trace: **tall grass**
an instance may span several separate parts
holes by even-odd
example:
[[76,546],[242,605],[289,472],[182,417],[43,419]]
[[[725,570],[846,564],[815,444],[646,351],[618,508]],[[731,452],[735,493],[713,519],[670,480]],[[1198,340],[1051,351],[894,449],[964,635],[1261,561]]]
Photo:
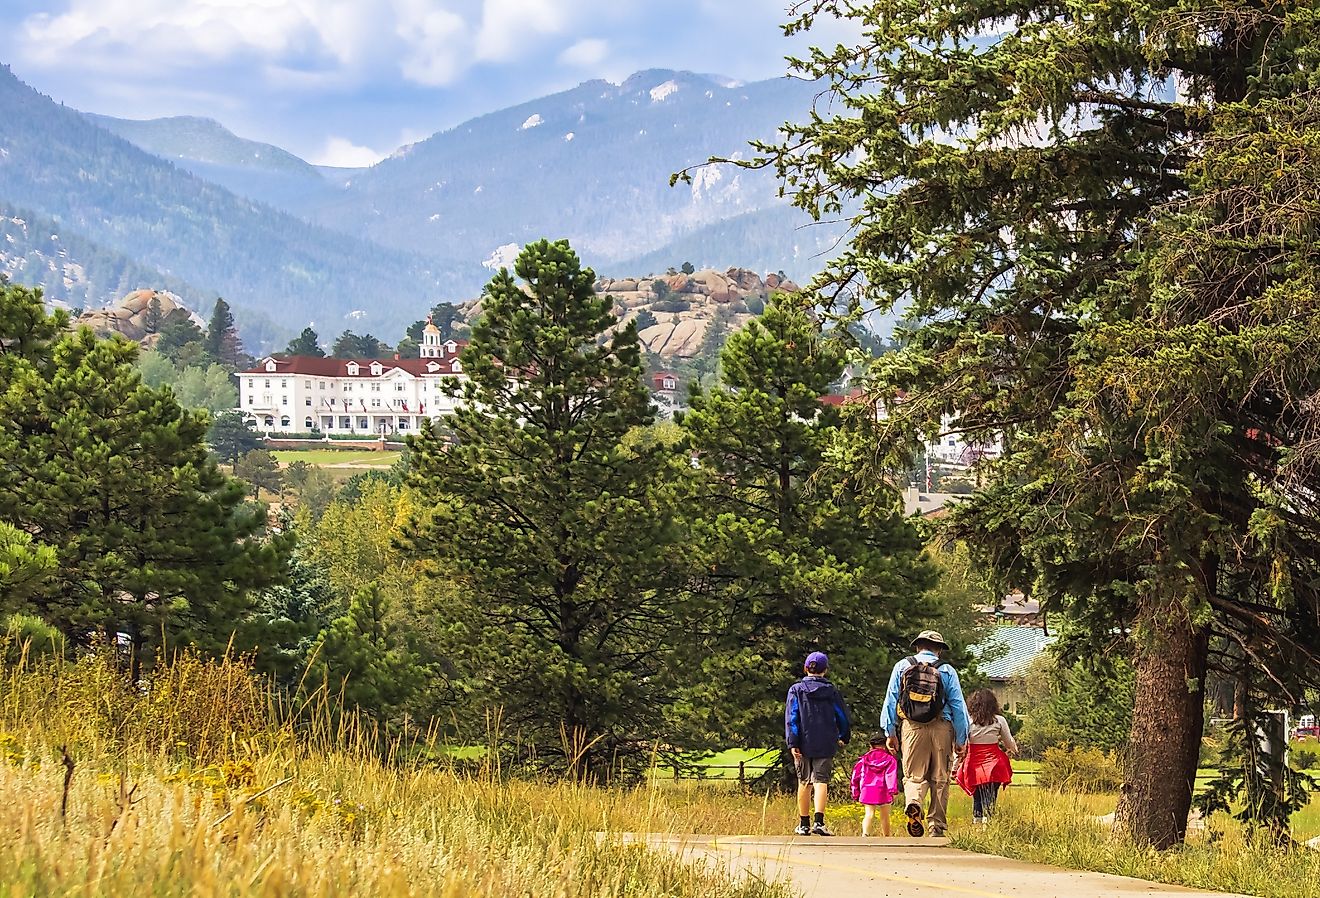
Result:
[[1140,848],[1096,821],[1097,796],[1072,796],[1042,789],[1011,789],[1001,802],[989,827],[960,827],[954,831],[954,844],[961,848],[1075,869],[1090,870],[1197,888],[1276,898],[1297,898],[1316,894],[1320,876],[1320,852],[1301,847],[1288,850],[1277,849],[1268,839],[1253,840],[1238,822],[1219,816],[1211,817],[1204,832],[1193,832],[1183,848],[1162,852]]
[[[468,774],[404,759],[430,753],[399,751],[383,758],[366,730],[322,717],[319,727],[294,729],[261,682],[235,661],[207,662],[186,653],[155,667],[146,684],[126,687],[112,658],[102,654],[71,662],[50,661],[3,669],[0,686],[0,896],[36,895],[103,896],[171,895],[280,896],[603,896],[641,895],[777,898],[790,894],[782,887],[676,862],[673,856],[608,837],[611,832],[746,829],[750,814],[747,800],[658,788],[606,791],[573,784],[508,780],[489,768]],[[65,796],[66,754],[73,768]]]

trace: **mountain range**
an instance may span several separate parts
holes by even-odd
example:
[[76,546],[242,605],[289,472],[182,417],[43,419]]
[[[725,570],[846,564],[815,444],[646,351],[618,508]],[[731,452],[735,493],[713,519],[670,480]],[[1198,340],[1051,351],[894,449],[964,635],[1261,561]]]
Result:
[[369,169],[329,169],[312,165],[281,148],[238,137],[213,120],[188,116],[139,121],[80,113],[30,89],[5,66],[0,69],[0,264],[7,277],[45,287],[50,298],[84,306],[102,305],[135,288],[167,288],[206,310],[216,294],[227,297],[252,348],[270,348],[310,323],[329,338],[346,328],[391,340],[436,302],[467,300],[522,244],[540,237],[569,237],[586,263],[605,276],[641,276],[690,262],[701,268],[738,266],[805,279],[819,270],[842,229],[837,225],[817,225],[779,198],[773,173],[726,166],[698,168],[690,183],[669,187],[669,174],[714,155],[745,159],[750,138],[773,139],[781,122],[806,117],[819,87],[788,78],[744,84],[717,76],[659,70],[640,72],[617,85],[601,80],[483,116],[405,147]]

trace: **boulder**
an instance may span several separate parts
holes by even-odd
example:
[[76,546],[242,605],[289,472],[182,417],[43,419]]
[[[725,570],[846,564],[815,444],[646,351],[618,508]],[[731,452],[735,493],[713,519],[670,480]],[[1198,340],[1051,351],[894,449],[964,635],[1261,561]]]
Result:
[[678,274],[663,278],[671,291],[678,293],[691,293],[694,289],[694,283],[688,275]]
[[614,282],[609,289],[610,292],[633,292],[638,290],[638,282],[634,279],[621,279]]

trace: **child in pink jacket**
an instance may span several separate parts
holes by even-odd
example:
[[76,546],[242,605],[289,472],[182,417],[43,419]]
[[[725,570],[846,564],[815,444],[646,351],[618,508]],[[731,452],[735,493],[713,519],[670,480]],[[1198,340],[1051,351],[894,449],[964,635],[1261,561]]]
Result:
[[877,807],[884,809],[880,816],[883,836],[891,836],[891,829],[889,807],[899,790],[898,775],[898,761],[885,749],[886,733],[875,733],[870,740],[871,749],[858,760],[854,768],[851,780],[853,798],[866,806],[862,827],[863,836],[869,836]]

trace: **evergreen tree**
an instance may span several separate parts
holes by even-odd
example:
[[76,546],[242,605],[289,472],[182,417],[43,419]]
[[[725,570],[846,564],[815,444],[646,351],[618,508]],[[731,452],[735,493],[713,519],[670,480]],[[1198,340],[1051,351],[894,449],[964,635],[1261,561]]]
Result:
[[0,615],[15,611],[20,604],[27,601],[34,593],[39,593],[45,585],[57,563],[57,556],[54,548],[35,542],[30,534],[0,519]]
[[680,531],[676,521],[681,460],[658,445],[623,445],[629,432],[651,420],[634,327],[617,329],[610,301],[594,294],[595,273],[583,268],[566,241],[527,244],[514,265],[523,285],[502,269],[483,291],[483,311],[461,360],[467,375],[459,410],[409,443],[414,451],[409,481],[436,503],[429,520],[415,525],[410,542],[416,550],[439,560],[483,614],[459,660],[542,760],[559,756],[575,776],[606,778],[617,763],[636,771],[648,761],[651,745],[662,736],[664,708],[682,660],[674,654],[685,623],[676,592]]
[[[438,303],[431,309],[429,320],[438,328],[442,340],[460,337],[468,331],[460,308],[452,303]],[[416,343],[420,344],[427,319],[422,319],[415,322],[407,328],[407,336]]]
[[262,445],[262,441],[243,414],[235,409],[215,415],[207,434],[207,441],[216,457],[222,461],[231,463],[236,473],[238,459]]
[[[1316,285],[1316,218],[1295,201],[1314,192],[1314,104],[1303,94],[1318,60],[1310,4],[1132,4],[1061,13],[1057,5],[1029,1],[1011,9],[982,0],[844,2],[811,0],[787,29],[796,33],[834,15],[867,21],[859,45],[814,53],[796,66],[804,77],[825,79],[832,106],[747,164],[774,166],[797,204],[818,216],[854,209],[852,243],[817,284],[832,296],[852,297],[852,313],[908,302],[915,325],[904,348],[880,361],[895,434],[908,440],[952,426],[974,435],[1007,434],[1008,457],[988,471],[987,488],[954,513],[954,528],[1003,572],[1074,617],[1101,652],[1114,633],[1126,634],[1135,672],[1133,723],[1117,823],[1139,842],[1167,848],[1183,840],[1202,733],[1206,678],[1214,664],[1293,705],[1320,672],[1317,513],[1309,497],[1318,494],[1306,410],[1320,383],[1312,342],[1320,324]],[[1231,670],[1228,646],[1267,677]]]
[[155,351],[177,365],[198,365],[210,358],[207,353],[205,335],[184,309],[175,309],[167,314],[159,330],[160,338],[155,345]]
[[309,326],[304,328],[299,336],[290,341],[285,351],[287,355],[296,356],[306,356],[322,358],[326,355],[319,343],[319,337],[314,329]]
[[379,719],[390,719],[425,684],[426,672],[414,659],[403,642],[392,634],[387,620],[389,608],[379,587],[373,585],[361,589],[353,595],[344,614],[334,620],[320,635],[308,654],[314,659],[307,676],[308,691],[321,690],[333,703],[341,698],[344,705],[363,711]]
[[207,356],[231,372],[239,370],[251,361],[243,349],[229,305],[223,298],[217,298],[207,329],[204,344]]
[[[336,616],[344,610],[334,593],[323,571],[307,558],[304,549],[296,548],[290,555],[284,581],[261,592],[256,600],[253,612],[246,623],[246,643],[255,647],[256,668],[271,675],[286,689],[296,688],[311,659],[318,638]],[[286,531],[293,525],[287,517],[281,524]]]
[[680,268],[682,274],[691,275],[695,272],[695,267],[690,261],[685,261]]
[[361,359],[388,358],[393,352],[389,346],[370,334],[358,335],[346,329],[335,341],[332,347],[331,357],[342,359],[357,358]]
[[259,491],[263,488],[270,492],[282,494],[284,480],[277,461],[269,450],[262,448],[256,448],[245,453],[235,464],[234,473],[252,488],[253,499],[259,498]]
[[155,334],[159,331],[164,319],[161,302],[158,297],[153,295],[148,304],[143,323],[144,329],[147,334]]
[[810,651],[825,650],[859,721],[878,721],[891,663],[905,651],[909,639],[937,617],[940,609],[923,594],[935,579],[913,527],[898,513],[895,493],[887,487],[861,493],[827,460],[845,444],[839,409],[819,401],[843,370],[844,352],[806,311],[782,298],[727,341],[722,356],[725,383],[706,392],[694,389],[690,412],[681,418],[706,477],[700,506],[707,512],[693,525],[694,544],[705,554],[700,563],[709,570],[701,682],[690,700],[715,737],[751,747],[782,744],[783,696]]
[[[263,523],[244,512],[242,486],[220,474],[205,449],[206,415],[183,410],[168,392],[144,387],[134,369],[137,347],[121,339],[99,340],[86,329],[60,335],[14,367],[0,398],[0,517],[55,549],[59,560],[46,585],[26,605],[76,643],[85,643],[93,633],[126,634],[135,646],[135,663],[147,658],[162,636],[173,642],[192,642],[206,649],[222,649],[247,608],[252,590],[278,578],[280,544],[257,539]],[[11,334],[0,334],[0,344],[11,343]]]
[[637,316],[634,321],[635,328],[640,332],[656,325],[658,322],[653,312],[649,309],[643,309]]

